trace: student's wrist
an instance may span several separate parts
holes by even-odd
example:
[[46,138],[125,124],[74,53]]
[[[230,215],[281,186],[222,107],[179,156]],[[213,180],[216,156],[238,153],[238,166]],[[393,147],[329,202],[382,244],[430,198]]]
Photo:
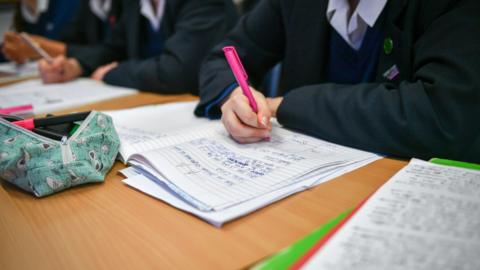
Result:
[[277,117],[277,112],[279,107],[283,100],[283,97],[278,97],[274,98],[268,98],[266,99],[267,103],[267,105],[271,113],[272,117]]

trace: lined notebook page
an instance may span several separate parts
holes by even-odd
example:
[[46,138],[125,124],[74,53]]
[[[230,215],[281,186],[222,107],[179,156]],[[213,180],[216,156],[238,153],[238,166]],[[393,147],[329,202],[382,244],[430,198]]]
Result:
[[147,106],[123,110],[111,111],[104,112],[112,117],[116,130],[121,142],[120,154],[125,161],[133,154],[147,151],[182,142],[203,136],[208,136],[204,133],[211,131],[208,127],[214,122],[207,119],[195,117],[193,112],[197,102],[180,102],[168,104]]
[[347,222],[339,232],[304,265],[303,269],[471,269],[480,269],[480,171],[443,166],[413,159],[408,166],[403,169],[391,179]]
[[[216,134],[216,130],[222,128],[217,125],[213,125],[205,124],[205,126],[198,128],[185,128],[181,130],[173,131],[159,132],[159,133],[142,130],[132,129],[132,128],[115,125],[118,134],[121,141],[121,150],[120,152],[125,161],[132,155],[138,153],[142,153],[150,150],[157,149],[179,143],[198,138],[211,136]],[[212,126],[212,129],[207,127]]]
[[273,128],[272,133],[272,141],[252,144],[239,144],[233,141],[224,130],[212,129],[204,130],[205,134],[193,134],[187,135],[198,138],[180,143],[175,142],[181,138],[168,138],[174,143],[170,146],[131,156],[131,160],[146,164],[158,174],[163,175],[170,187],[181,194],[188,194],[188,200],[199,208],[206,211],[216,211],[224,209],[253,198],[301,181],[303,176],[313,171],[330,170],[335,167],[366,156],[365,152],[334,144],[296,133],[280,128]]

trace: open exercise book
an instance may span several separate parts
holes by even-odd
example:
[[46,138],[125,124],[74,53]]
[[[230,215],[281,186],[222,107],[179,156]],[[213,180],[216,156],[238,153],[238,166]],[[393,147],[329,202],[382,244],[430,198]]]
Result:
[[322,270],[369,269],[480,269],[480,171],[434,164],[414,159],[385,184],[362,206],[355,213],[333,236],[318,243],[294,268]]
[[290,131],[274,124],[271,140],[250,144],[238,144],[227,133],[220,122],[194,118],[193,113],[195,102],[153,106],[119,111],[106,112],[112,117],[121,141],[120,153],[123,160],[132,165],[134,170],[123,171],[129,178],[123,181],[131,186],[181,209],[194,214],[217,226],[221,226],[225,222],[246,214],[280,199],[340,175],[378,159],[378,155],[338,145]]
[[43,84],[40,79],[29,80],[4,87],[0,90],[0,108],[21,105],[25,105],[29,104],[33,105],[33,114],[42,114],[66,109],[90,103],[133,94],[137,93],[137,90],[126,88],[113,86],[94,80],[82,78],[70,82],[53,84]]

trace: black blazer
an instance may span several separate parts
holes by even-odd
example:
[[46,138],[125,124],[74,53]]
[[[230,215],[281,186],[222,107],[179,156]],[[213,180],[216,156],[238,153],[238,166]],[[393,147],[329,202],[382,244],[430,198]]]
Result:
[[[386,11],[385,38],[392,38],[394,45],[392,53],[387,55],[382,49],[374,82],[351,85],[330,84],[326,80],[326,63],[328,55],[330,26],[325,16],[328,0],[264,0],[250,13],[243,17],[224,42],[215,48],[202,67],[200,75],[200,91],[201,101],[194,113],[204,117],[205,106],[217,97],[229,85],[235,81],[221,51],[223,45],[235,45],[254,85],[275,62],[282,61],[284,83],[281,92],[284,99],[277,112],[278,121],[285,126],[324,139],[341,144],[394,156],[423,158],[440,157],[480,162],[480,42],[480,0],[392,0],[387,2]],[[400,75],[391,82],[382,76],[393,64],[398,67]]]
[[[81,0],[78,8],[71,20],[63,27],[60,33],[60,40],[67,44],[67,56],[72,56],[76,55],[79,46],[90,45],[94,45],[103,42],[110,31],[105,31],[104,22],[92,12],[89,5],[90,1],[86,0]],[[122,0],[113,0],[111,8],[107,16],[107,22],[111,31],[120,18],[122,9]]]
[[123,14],[120,21],[109,38],[102,44],[81,52],[76,57],[84,71],[84,75],[89,75],[99,66],[115,61],[121,61],[118,67],[106,74],[104,81],[110,84],[169,94],[190,92],[194,94],[198,93],[198,72],[201,62],[206,54],[224,35],[228,29],[234,25],[237,17],[236,10],[231,0],[207,0],[203,1],[189,0],[167,0],[161,26],[165,39],[164,49],[161,55],[147,59],[140,59],[142,46],[140,34],[142,25],[139,0],[125,0],[123,6]]

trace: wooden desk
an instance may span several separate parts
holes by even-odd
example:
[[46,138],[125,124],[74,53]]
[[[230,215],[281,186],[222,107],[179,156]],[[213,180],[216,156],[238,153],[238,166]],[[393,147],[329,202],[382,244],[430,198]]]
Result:
[[[354,206],[379,187],[407,162],[390,159],[384,159],[309,190],[299,193],[242,218],[229,223],[218,229],[191,215],[176,209],[160,201],[147,196],[122,184],[121,179],[117,172],[123,165],[117,162],[103,184],[91,184],[72,189],[39,200],[3,181],[0,188],[0,269],[212,269],[236,269],[245,267],[285,247],[343,211]],[[159,96],[151,94],[139,94],[133,97],[125,97],[84,107],[75,110],[94,109],[103,110],[182,100],[192,100],[192,96]]]

